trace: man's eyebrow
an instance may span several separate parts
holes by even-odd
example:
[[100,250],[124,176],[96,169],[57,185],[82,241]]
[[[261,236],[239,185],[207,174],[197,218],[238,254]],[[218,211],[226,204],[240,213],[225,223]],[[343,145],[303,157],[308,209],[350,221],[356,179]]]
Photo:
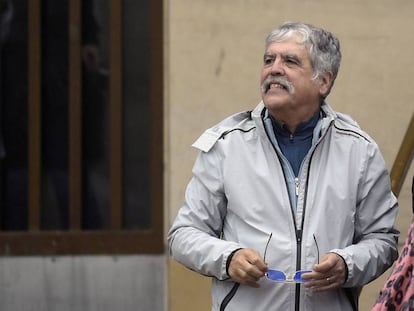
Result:
[[303,59],[297,54],[293,53],[285,53],[287,54],[282,54],[281,57],[285,60],[289,61],[293,61],[297,63],[297,64],[301,64],[303,63]]
[[264,55],[264,57],[275,57],[276,55],[280,55],[281,58],[289,58],[293,59],[300,60],[300,57],[295,53],[279,53],[269,52],[265,52]]
[[299,60],[300,58],[297,54],[293,53],[285,53],[283,54],[282,52],[281,56],[284,58],[288,58],[295,59]]

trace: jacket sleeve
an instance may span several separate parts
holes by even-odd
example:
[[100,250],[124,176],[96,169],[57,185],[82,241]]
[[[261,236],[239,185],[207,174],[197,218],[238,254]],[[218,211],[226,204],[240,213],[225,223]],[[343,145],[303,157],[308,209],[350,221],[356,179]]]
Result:
[[229,278],[226,272],[226,261],[228,256],[236,249],[241,248],[237,243],[226,241],[220,239],[223,223],[226,215],[227,201],[224,193],[221,169],[221,160],[215,148],[207,152],[201,152],[196,161],[193,168],[193,176],[187,187],[185,197],[185,201],[183,205],[180,209],[172,226],[168,233],[168,241],[170,253],[173,258],[187,267],[199,273],[206,275],[215,277],[221,280]]
[[384,160],[375,143],[369,143],[366,154],[360,174],[360,182],[358,186],[358,197],[355,221],[355,226],[354,243],[346,248],[333,250],[345,259],[348,269],[348,278],[345,284],[345,287],[361,286],[369,282],[378,277],[390,267],[398,256],[398,243],[399,231],[394,228],[394,224],[398,208],[397,200],[391,190],[390,179]]

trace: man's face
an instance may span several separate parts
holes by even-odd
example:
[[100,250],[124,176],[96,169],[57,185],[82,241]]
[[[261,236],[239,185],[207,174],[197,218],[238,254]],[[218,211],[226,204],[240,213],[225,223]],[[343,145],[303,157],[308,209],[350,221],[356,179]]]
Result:
[[279,114],[294,113],[302,113],[308,111],[313,114],[320,105],[320,96],[328,90],[323,78],[313,79],[313,70],[309,55],[305,47],[297,42],[295,37],[283,42],[276,42],[269,45],[264,55],[264,65],[261,76],[261,80],[262,98],[265,105],[275,117]]

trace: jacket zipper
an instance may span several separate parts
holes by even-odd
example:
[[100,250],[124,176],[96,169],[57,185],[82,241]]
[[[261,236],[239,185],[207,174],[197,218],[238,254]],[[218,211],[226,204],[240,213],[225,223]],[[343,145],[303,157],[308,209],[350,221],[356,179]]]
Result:
[[[305,216],[306,207],[307,201],[308,189],[310,170],[312,159],[316,149],[320,142],[323,137],[321,136],[312,149],[311,147],[311,152],[309,158],[309,162],[308,166],[307,171],[304,195],[302,218],[301,223],[303,227]],[[297,257],[296,268],[297,270],[301,269],[301,258],[302,246],[301,248],[303,228],[298,230],[295,226],[296,230],[297,250]],[[296,284],[295,301],[295,311],[300,311],[300,284]],[[299,191],[299,179],[295,178],[295,188],[298,197]],[[331,126],[334,122],[331,122],[328,127],[323,136],[325,136]],[[296,221],[294,225],[296,226]]]
[[[292,217],[295,229],[296,237],[297,256],[296,257],[296,270],[301,270],[301,252],[302,234],[303,230],[297,228],[296,218],[293,211],[292,206],[293,202],[290,202],[291,208]],[[315,150],[322,138],[322,135],[318,141],[312,149],[309,160],[309,163],[307,171],[307,177],[305,190],[304,197],[303,210],[301,222],[303,226],[305,216],[306,204],[307,193],[308,187],[310,169],[311,163]],[[281,158],[272,142],[272,141],[267,132],[265,124],[264,125],[266,135],[275,152],[281,166],[284,177],[288,193],[289,193],[285,169],[284,171]],[[295,297],[295,311],[300,311],[300,284],[296,284]],[[299,195],[299,186],[300,182],[297,176],[294,181],[295,183],[295,193],[298,198]],[[333,121],[331,121],[323,135],[324,137],[333,123]]]
[[[283,167],[282,160],[266,130],[265,131],[267,136],[279,161],[280,167],[281,165],[283,175],[285,180],[286,188],[288,192],[289,199],[292,218],[295,229],[297,254],[296,259],[296,270],[300,270],[301,254],[301,250],[302,230],[297,229],[296,219],[295,215],[293,211],[293,203],[290,198],[286,174],[285,170]],[[296,284],[295,297],[295,311],[299,311],[300,293],[300,284]],[[294,181],[295,183],[295,194],[298,198],[299,192],[299,179],[296,177]],[[303,213],[302,224],[304,217],[304,211]],[[265,129],[267,127],[263,124]]]
[[[301,252],[302,246],[301,248],[302,238],[302,230],[298,229],[296,231],[297,252],[296,261],[296,269],[297,271],[301,269]],[[299,311],[300,301],[300,284],[298,283],[296,284],[295,299],[295,311]]]

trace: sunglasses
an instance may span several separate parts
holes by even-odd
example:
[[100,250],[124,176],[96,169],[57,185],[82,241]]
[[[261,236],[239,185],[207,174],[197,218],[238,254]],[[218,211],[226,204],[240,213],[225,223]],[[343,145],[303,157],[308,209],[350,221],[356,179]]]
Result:
[[[303,270],[297,271],[292,275],[288,275],[284,272],[280,270],[270,269],[265,274],[266,278],[270,280],[275,282],[294,283],[303,283],[309,281],[302,278],[302,275],[306,273],[313,272],[310,270]],[[264,253],[264,260],[266,263],[266,255],[268,246],[272,237],[272,233],[271,233],[267,242],[266,245]],[[316,246],[317,252],[318,264],[319,262],[319,249],[317,241],[315,235],[313,235],[314,241]]]

